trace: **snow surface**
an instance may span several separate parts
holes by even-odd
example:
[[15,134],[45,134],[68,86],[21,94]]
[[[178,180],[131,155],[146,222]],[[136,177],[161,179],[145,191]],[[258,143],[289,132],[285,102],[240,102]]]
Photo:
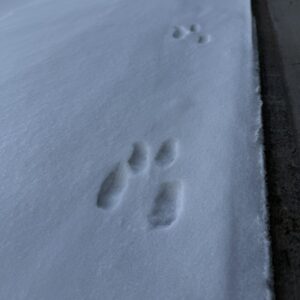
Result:
[[43,300],[52,299],[162,299],[266,299],[269,294],[269,258],[266,231],[265,194],[262,143],[260,137],[260,118],[261,102],[259,97],[251,14],[249,0],[149,0],[61,0],[11,1],[5,0],[0,2],[0,129],[0,192],[1,198],[0,221],[0,299],[11,300],[18,299]]

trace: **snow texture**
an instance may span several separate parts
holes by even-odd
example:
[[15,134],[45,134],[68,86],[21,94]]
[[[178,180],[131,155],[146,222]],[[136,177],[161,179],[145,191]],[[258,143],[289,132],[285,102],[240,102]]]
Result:
[[175,299],[240,300],[266,299],[270,293],[269,257],[266,230],[265,194],[262,143],[259,137],[261,102],[257,92],[258,86],[250,5],[250,0],[153,0],[149,1],[127,0],[37,0],[33,1],[5,0],[0,2],[0,171],[0,238],[0,299],[10,300],[143,299],[171,300]]

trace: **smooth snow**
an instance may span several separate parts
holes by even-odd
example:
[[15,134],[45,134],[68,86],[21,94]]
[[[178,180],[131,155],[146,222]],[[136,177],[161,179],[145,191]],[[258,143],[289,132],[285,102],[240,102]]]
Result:
[[260,101],[254,48],[250,0],[167,0],[163,1],[113,0],[61,0],[5,1],[0,5],[0,129],[1,206],[0,213],[0,299],[56,300],[77,299],[162,299],[229,299],[268,299],[270,291],[268,243],[266,235],[265,194],[262,143],[260,137]]

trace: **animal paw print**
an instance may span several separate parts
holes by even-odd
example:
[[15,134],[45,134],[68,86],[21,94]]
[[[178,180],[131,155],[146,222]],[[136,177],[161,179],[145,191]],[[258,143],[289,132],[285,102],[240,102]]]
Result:
[[121,201],[126,190],[128,186],[130,177],[130,173],[137,174],[142,172],[147,167],[149,155],[148,146],[144,143],[134,143],[132,153],[127,163],[118,163],[110,173],[106,177],[102,183],[98,194],[97,205],[104,209],[109,209],[117,206]]
[[184,26],[176,26],[173,33],[173,38],[178,39],[184,39],[188,37],[189,36],[197,36],[197,39],[196,39],[199,44],[205,44],[209,42],[210,42],[210,35],[203,33],[202,30],[201,26],[198,24],[193,24],[188,28]]
[[183,196],[183,183],[180,181],[172,181],[170,182],[166,182],[162,183],[160,187],[156,197],[153,203],[152,209],[148,216],[148,221],[152,229],[170,226],[178,218],[181,204]]
[[[143,142],[134,143],[133,145],[132,153],[126,163],[118,163],[102,182],[98,195],[97,202],[98,207],[105,209],[110,209],[118,206],[124,197],[127,188],[132,175],[137,175],[149,169],[150,161],[150,150],[147,144]],[[168,181],[161,183],[156,196],[153,201],[152,206],[147,218],[150,228],[160,228],[167,227],[175,222],[179,215],[183,197],[183,182],[178,180],[173,181]],[[160,146],[154,158],[154,163],[162,170],[169,168],[176,162],[179,152],[179,143],[177,139],[171,138],[164,141]]]

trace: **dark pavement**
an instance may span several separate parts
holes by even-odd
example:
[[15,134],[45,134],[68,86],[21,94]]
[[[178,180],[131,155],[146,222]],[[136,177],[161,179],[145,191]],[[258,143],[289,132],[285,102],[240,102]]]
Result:
[[269,210],[272,259],[274,279],[272,283],[276,299],[283,299],[300,300],[300,177],[299,173],[300,169],[299,149],[300,141],[300,1],[274,0],[253,0],[253,12],[257,23],[258,43],[263,104],[264,136]]

